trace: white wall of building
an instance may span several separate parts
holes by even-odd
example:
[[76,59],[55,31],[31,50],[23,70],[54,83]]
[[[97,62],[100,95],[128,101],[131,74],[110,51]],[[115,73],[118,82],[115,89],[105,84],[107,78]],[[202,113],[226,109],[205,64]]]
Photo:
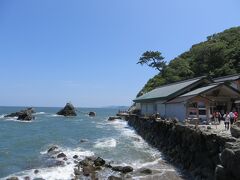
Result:
[[169,118],[175,118],[175,117],[182,121],[183,120],[187,117],[185,117],[186,115],[186,108],[184,104],[182,103],[176,103],[172,104],[166,104],[166,117]]
[[155,113],[156,113],[154,109],[154,107],[155,103],[141,103],[141,114],[144,115],[151,115]]
[[165,117],[166,113],[165,105],[166,107],[166,105],[159,102],[158,104],[157,102],[157,111],[160,115],[161,117]]

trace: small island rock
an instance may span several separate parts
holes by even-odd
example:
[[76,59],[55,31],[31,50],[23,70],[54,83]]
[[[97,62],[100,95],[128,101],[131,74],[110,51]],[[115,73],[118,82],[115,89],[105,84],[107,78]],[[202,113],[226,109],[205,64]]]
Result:
[[64,108],[60,110],[57,114],[59,115],[68,116],[77,116],[77,115],[76,111],[74,107],[71,103],[67,103]]
[[96,116],[96,112],[89,112],[88,115],[93,117]]

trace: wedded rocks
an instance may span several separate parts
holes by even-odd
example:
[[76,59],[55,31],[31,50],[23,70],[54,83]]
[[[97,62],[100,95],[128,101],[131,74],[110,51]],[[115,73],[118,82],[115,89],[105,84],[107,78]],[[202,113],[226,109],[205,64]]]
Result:
[[240,121],[238,121],[232,125],[230,129],[231,135],[236,138],[240,138]]
[[67,116],[77,116],[77,114],[75,108],[71,103],[67,103],[63,109],[62,109],[58,112],[57,113],[58,115]]

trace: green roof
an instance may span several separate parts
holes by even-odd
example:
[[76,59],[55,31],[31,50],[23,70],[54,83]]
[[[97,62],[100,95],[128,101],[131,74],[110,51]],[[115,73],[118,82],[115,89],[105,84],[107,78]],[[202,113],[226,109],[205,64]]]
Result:
[[196,78],[188,80],[182,81],[175,83],[170,84],[162,86],[151,91],[133,100],[133,101],[138,102],[146,100],[161,99],[166,99],[170,96],[190,86],[195,83],[196,83],[206,77],[198,77],[200,78]]
[[209,90],[218,86],[220,85],[218,84],[212,84],[210,85],[196,89],[180,96],[181,97],[192,96],[197,95]]

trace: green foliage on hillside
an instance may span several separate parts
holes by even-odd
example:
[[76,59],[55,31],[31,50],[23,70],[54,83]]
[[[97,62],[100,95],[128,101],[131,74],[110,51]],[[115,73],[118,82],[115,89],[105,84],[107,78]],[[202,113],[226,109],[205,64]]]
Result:
[[209,36],[206,41],[192,46],[189,51],[185,52],[179,56],[169,62],[169,64],[164,67],[161,72],[149,80],[143,88],[138,94],[138,96],[151,90],[159,86],[170,83],[191,78],[206,75],[206,76],[215,77],[223,76],[238,73],[240,73],[240,27],[235,27],[226,30],[220,33]]

